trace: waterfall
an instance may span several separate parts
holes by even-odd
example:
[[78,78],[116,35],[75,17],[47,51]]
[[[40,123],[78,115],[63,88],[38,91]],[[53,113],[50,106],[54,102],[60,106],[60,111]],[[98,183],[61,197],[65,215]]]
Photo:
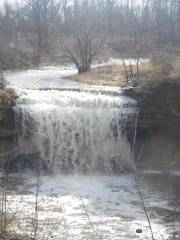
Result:
[[60,172],[67,173],[97,173],[118,173],[125,169],[129,169],[131,165],[131,144],[128,140],[128,136],[127,132],[131,131],[131,127],[136,111],[136,102],[129,98],[93,90],[85,91],[77,91],[63,89],[59,90],[29,90],[20,96],[15,110],[19,129],[18,134],[16,152],[16,161],[26,163],[32,165],[35,158],[41,161],[43,168],[50,173],[56,173]]

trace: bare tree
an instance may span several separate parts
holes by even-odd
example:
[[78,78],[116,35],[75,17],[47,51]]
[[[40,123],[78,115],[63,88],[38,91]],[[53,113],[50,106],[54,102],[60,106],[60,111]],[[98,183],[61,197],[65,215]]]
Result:
[[64,29],[63,36],[63,38],[61,38],[61,42],[62,52],[63,52],[62,57],[69,59],[76,65],[79,74],[86,72],[90,70],[92,62],[94,58],[98,53],[101,47],[105,40],[105,36],[99,36],[98,31],[98,30],[95,26],[94,22],[90,21],[89,23],[88,21],[83,23],[83,19],[80,19],[75,22],[69,24],[69,26],[66,25],[66,29]]

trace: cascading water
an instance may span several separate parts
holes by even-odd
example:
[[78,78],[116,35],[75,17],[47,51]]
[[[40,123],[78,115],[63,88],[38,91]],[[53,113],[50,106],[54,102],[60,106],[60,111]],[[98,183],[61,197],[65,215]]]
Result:
[[[147,222],[147,218],[142,208],[142,204],[136,190],[133,173],[117,174],[126,169],[132,168],[133,149],[137,111],[136,102],[121,95],[118,88],[99,86],[91,86],[62,79],[62,76],[73,74],[75,69],[52,67],[47,67],[37,70],[31,70],[10,74],[7,78],[11,86],[19,91],[19,99],[15,108],[18,134],[15,155],[12,168],[15,172],[15,176],[23,178],[22,194],[13,195],[13,206],[16,213],[17,228],[19,232],[31,233],[32,220],[34,216],[34,197],[37,193],[37,171],[23,171],[22,167],[37,167],[33,164],[41,163],[44,170],[40,176],[38,226],[38,239],[51,238],[56,240],[65,239],[75,240],[97,239],[93,229],[104,239],[122,240],[139,239],[145,240],[152,239]],[[173,222],[173,226],[165,221],[164,216],[171,211],[174,216],[174,209],[179,209],[178,205],[173,206],[173,201],[168,197],[178,190],[179,178],[174,176],[172,180],[170,176],[147,172],[138,172],[139,179],[145,203],[150,213],[153,233],[156,239],[169,239],[169,229],[179,228],[179,221]],[[21,173],[16,173],[16,167],[20,167]],[[142,229],[142,234],[137,233],[136,229]],[[87,214],[82,205],[82,200],[85,205]],[[22,221],[26,215],[27,222]],[[60,174],[62,173],[78,173],[76,174]],[[52,175],[43,174],[47,172]],[[172,181],[174,185],[168,184]]]
[[136,111],[136,102],[128,98],[107,93],[90,89],[86,92],[82,89],[78,91],[68,90],[30,90],[20,97],[16,109],[17,120],[20,126],[17,147],[16,156],[24,162],[28,155],[31,159],[36,155],[41,162],[44,168],[49,172],[55,173],[60,172],[73,172],[90,173],[94,172],[117,173],[124,169],[129,169],[131,165],[130,161],[131,157],[131,145],[128,141],[125,133],[132,121]]

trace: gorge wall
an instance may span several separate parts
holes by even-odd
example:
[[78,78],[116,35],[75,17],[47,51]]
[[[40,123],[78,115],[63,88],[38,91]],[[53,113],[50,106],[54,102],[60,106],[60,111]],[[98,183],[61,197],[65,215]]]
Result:
[[12,159],[13,157],[15,144],[16,134],[16,130],[15,113],[13,109],[15,105],[17,96],[16,95],[14,91],[10,89],[3,89],[5,90],[0,90],[0,167],[4,166],[4,163],[7,163],[7,161]]
[[140,107],[140,111],[138,120],[137,125],[137,138],[135,151],[137,164],[138,164],[143,168],[147,168],[159,170],[175,170],[180,169],[180,87],[179,80],[175,81],[171,81],[166,80],[157,86],[152,88],[143,88],[137,87],[128,91],[128,95],[132,96],[138,100]]

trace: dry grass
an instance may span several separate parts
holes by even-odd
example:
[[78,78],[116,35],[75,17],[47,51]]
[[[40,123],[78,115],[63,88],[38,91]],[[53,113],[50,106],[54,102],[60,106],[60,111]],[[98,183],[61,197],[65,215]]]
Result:
[[156,58],[153,58],[151,61],[152,77],[156,79],[168,79],[166,78],[172,79],[170,80],[176,79],[180,77],[180,57],[173,56],[169,55],[165,54],[167,55],[160,56]]
[[[163,53],[162,55],[158,55],[153,57],[150,62],[146,63],[140,64],[139,69],[139,73],[140,73],[139,77],[136,77],[135,84],[141,87],[150,88],[155,87],[163,82],[167,81],[171,81],[175,80],[180,79],[180,57],[174,57],[167,55]],[[117,86],[122,87],[128,85],[126,78],[125,70],[123,65],[119,64],[111,64],[113,65],[100,66],[92,69],[86,73],[77,75],[73,75],[65,78],[76,81],[81,83],[98,85],[111,86]],[[132,71],[136,76],[136,66],[132,64]],[[127,70],[129,74],[130,68],[127,64]]]
[[123,65],[118,65],[114,64],[112,65],[102,66],[92,69],[86,73],[75,75],[66,78],[79,82],[89,84],[99,85],[110,86],[126,86],[127,84],[127,82],[125,78],[124,68]]
[[0,240],[28,240],[32,239],[32,238],[25,235],[18,234],[14,232],[10,232],[8,233],[0,234]]
[[167,83],[180,82],[180,59],[179,57],[175,57],[164,54],[163,55],[159,55],[152,58],[150,62],[141,65],[140,72],[146,77],[142,78],[137,78],[136,83],[139,87],[146,88],[154,88],[164,83]]

